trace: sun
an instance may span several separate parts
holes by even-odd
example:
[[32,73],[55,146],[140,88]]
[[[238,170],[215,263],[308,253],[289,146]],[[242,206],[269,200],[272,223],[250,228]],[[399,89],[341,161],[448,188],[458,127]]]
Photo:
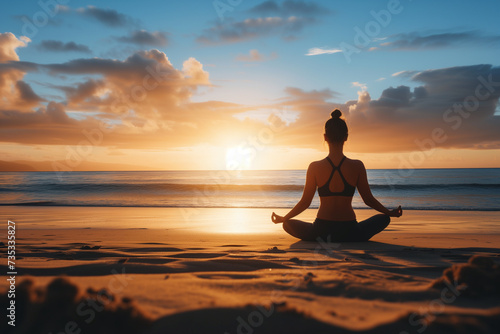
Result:
[[242,146],[237,147],[230,147],[226,149],[226,170],[247,170],[252,169],[252,164],[255,157],[254,149]]

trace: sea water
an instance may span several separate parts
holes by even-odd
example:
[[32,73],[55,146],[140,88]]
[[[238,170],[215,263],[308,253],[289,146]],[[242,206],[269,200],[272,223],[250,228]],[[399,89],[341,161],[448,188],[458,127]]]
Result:
[[[241,170],[237,171],[131,171],[107,172],[0,172],[0,205],[76,206],[133,207],[203,207],[292,208],[301,197],[305,179],[306,170],[292,170],[252,171]],[[372,192],[377,199],[389,209],[401,205],[404,209],[421,210],[477,210],[500,211],[500,167],[491,169],[430,169],[404,170],[390,169],[368,170],[368,177]],[[353,199],[353,208],[358,209],[366,208],[357,191]],[[317,193],[310,208],[317,208],[319,204]]]

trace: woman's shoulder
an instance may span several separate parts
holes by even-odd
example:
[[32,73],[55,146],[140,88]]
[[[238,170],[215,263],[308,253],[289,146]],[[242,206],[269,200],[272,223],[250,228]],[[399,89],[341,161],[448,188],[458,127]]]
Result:
[[325,159],[323,159],[321,160],[313,161],[310,163],[308,168],[310,169],[314,169],[321,165],[322,163]]
[[365,169],[365,167],[362,161],[360,160],[355,159],[351,159],[346,157],[346,161],[347,161],[351,168],[353,168],[361,170]]
[[309,164],[308,169],[309,171],[314,172],[320,171],[324,169],[327,163],[326,158],[323,159],[315,161],[313,161]]

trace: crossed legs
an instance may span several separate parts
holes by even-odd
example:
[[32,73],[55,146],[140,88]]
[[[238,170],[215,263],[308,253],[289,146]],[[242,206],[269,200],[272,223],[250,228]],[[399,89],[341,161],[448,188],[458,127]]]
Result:
[[283,223],[283,229],[289,234],[295,237],[305,241],[316,241],[317,235],[316,231],[313,224],[299,220],[295,219],[291,219]]
[[[357,235],[353,235],[349,239],[361,241],[367,241],[377,234],[384,230],[390,224],[390,216],[382,214],[377,214],[367,219],[357,223],[358,231]],[[325,237],[319,235],[315,228],[314,224],[295,219],[291,219],[284,223],[283,224],[283,228],[286,232],[295,237],[305,241],[316,241],[318,237]]]

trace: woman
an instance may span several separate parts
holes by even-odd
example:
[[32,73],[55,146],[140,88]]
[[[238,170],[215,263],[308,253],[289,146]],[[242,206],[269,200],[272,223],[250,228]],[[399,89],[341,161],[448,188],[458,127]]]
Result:
[[[386,228],[390,222],[390,217],[400,217],[402,213],[401,206],[393,210],[389,210],[384,206],[372,195],[368,182],[366,170],[362,162],[358,160],[352,160],[344,156],[343,147],[348,135],[348,129],[344,120],[340,118],[342,114],[340,110],[336,109],[331,114],[331,118],[326,122],[324,138],[329,147],[329,154],[325,159],[313,162],[308,166],[305,185],[302,198],[288,214],[283,217],[272,212],[272,222],[277,223],[283,223],[284,230],[293,236],[306,241],[322,240],[333,241],[367,241],[372,237]],[[365,204],[382,213],[358,223],[351,203],[356,187]],[[309,207],[317,188],[320,199],[320,205],[316,219],[313,224],[297,220],[293,218]]]

